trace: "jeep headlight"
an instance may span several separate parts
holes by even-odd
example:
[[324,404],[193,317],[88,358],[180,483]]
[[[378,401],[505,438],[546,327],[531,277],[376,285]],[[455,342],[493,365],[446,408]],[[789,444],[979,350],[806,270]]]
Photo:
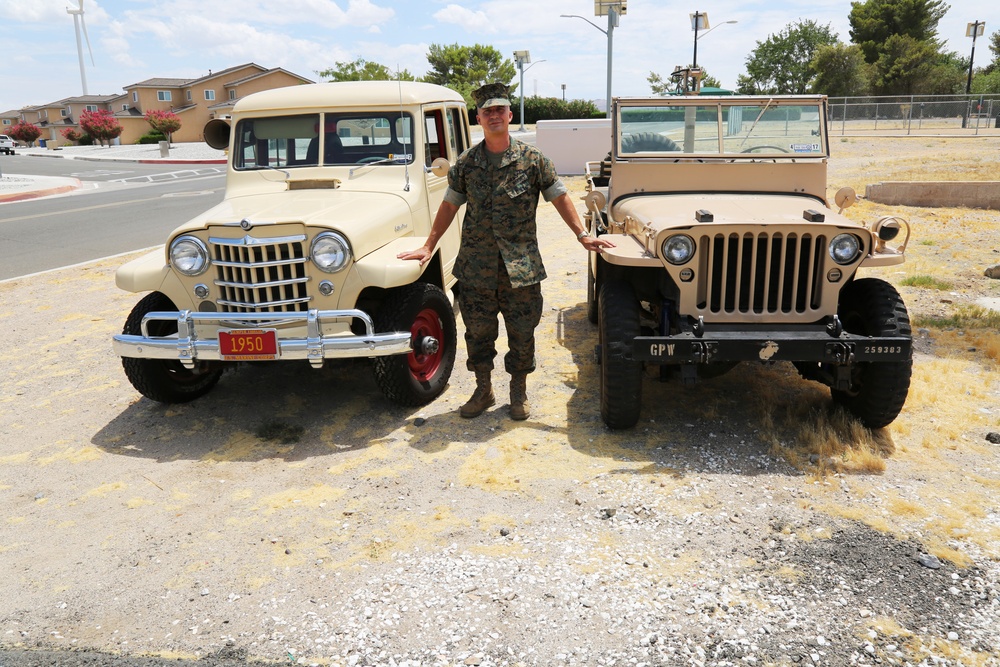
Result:
[[695,250],[695,244],[692,238],[686,235],[679,234],[668,237],[662,244],[661,249],[663,257],[670,263],[676,265],[681,265],[689,261],[693,255]]
[[312,260],[320,270],[330,273],[338,272],[346,266],[351,256],[350,247],[346,239],[339,234],[332,232],[325,232],[315,237],[311,246],[311,254]]
[[845,265],[854,261],[857,257],[860,251],[860,243],[859,238],[852,234],[844,233],[838,235],[833,238],[829,245],[829,253],[831,258],[838,264]]
[[185,235],[177,238],[171,243],[169,255],[171,265],[179,272],[187,276],[194,276],[199,275],[207,269],[209,263],[207,246],[199,239],[192,236]]

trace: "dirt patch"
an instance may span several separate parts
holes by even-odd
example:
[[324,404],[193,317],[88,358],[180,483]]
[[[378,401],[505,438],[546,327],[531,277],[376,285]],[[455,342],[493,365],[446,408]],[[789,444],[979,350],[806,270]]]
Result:
[[[474,421],[457,416],[474,385],[461,348],[451,386],[439,400],[419,410],[398,409],[381,398],[364,362],[331,367],[249,364],[225,375],[215,391],[192,405],[163,406],[138,398],[109,345],[136,298],[113,287],[117,260],[0,284],[0,323],[6,331],[0,404],[0,648],[102,651],[112,655],[283,661],[305,664],[876,664],[991,665],[1000,660],[1000,510],[1000,449],[985,436],[1000,429],[998,363],[976,318],[936,325],[979,297],[999,294],[979,265],[996,262],[995,213],[952,208],[893,210],[864,201],[848,211],[856,220],[901,213],[914,227],[907,264],[879,274],[899,286],[920,329],[911,396],[898,420],[886,430],[869,433],[831,409],[828,390],[798,378],[790,366],[745,366],[691,388],[646,377],[641,424],[627,432],[609,432],[599,419],[594,327],[586,321],[584,253],[550,206],[543,204],[539,223],[548,272],[545,314],[537,335],[540,370],[529,378],[532,419],[513,423],[506,414],[506,376],[499,374],[498,405]],[[921,163],[934,177],[942,151],[908,139],[834,141],[831,188],[885,178],[878,165]],[[949,283],[947,291],[902,285],[906,277],[927,273]],[[567,179],[578,196],[584,182]]]

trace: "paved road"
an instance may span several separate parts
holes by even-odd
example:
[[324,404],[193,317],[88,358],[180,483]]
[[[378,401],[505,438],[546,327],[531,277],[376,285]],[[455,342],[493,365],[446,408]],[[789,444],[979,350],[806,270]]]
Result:
[[0,205],[0,280],[88,261],[161,244],[172,229],[222,200],[224,186],[224,167],[220,165],[198,165],[114,163],[98,163],[69,160],[49,160],[15,157],[5,164],[19,173],[79,178],[83,187],[71,194]]

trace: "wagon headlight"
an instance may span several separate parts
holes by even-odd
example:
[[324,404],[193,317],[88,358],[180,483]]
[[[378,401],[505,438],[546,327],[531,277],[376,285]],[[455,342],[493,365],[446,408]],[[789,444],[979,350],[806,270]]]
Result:
[[663,243],[661,247],[662,255],[669,263],[676,265],[681,265],[689,261],[693,255],[695,250],[695,244],[692,238],[686,235],[679,234],[668,237]]
[[169,256],[171,265],[179,272],[187,276],[196,276],[204,272],[208,266],[208,251],[206,246],[199,238],[184,235],[177,238],[171,243]]
[[320,270],[330,273],[334,273],[343,269],[351,258],[350,247],[346,239],[339,234],[331,232],[326,232],[317,236],[313,241],[311,247],[311,254],[312,260]]
[[858,238],[852,234],[843,233],[838,235],[833,238],[829,245],[829,253],[832,259],[838,264],[845,265],[854,261],[857,257],[860,251],[860,242]]

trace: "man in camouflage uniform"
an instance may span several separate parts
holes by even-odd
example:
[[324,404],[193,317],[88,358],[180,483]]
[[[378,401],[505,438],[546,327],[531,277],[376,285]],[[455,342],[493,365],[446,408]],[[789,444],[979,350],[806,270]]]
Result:
[[432,257],[434,246],[452,222],[460,206],[468,204],[454,273],[459,282],[459,305],[466,328],[465,338],[468,350],[468,368],[476,374],[477,387],[472,397],[459,409],[462,417],[474,418],[496,403],[491,381],[499,329],[498,314],[503,314],[508,336],[508,352],[504,358],[505,370],[511,374],[510,395],[510,416],[519,421],[531,415],[526,393],[526,376],[535,369],[534,330],[540,321],[542,310],[541,282],[546,276],[538,244],[535,214],[540,194],[552,203],[586,249],[599,252],[602,247],[612,247],[613,243],[589,235],[551,161],[533,146],[509,137],[511,116],[508,87],[501,83],[488,84],[473,92],[479,124],[484,128],[484,141],[462,154],[449,172],[449,186],[424,247],[398,255],[403,259],[419,259],[422,265]]

